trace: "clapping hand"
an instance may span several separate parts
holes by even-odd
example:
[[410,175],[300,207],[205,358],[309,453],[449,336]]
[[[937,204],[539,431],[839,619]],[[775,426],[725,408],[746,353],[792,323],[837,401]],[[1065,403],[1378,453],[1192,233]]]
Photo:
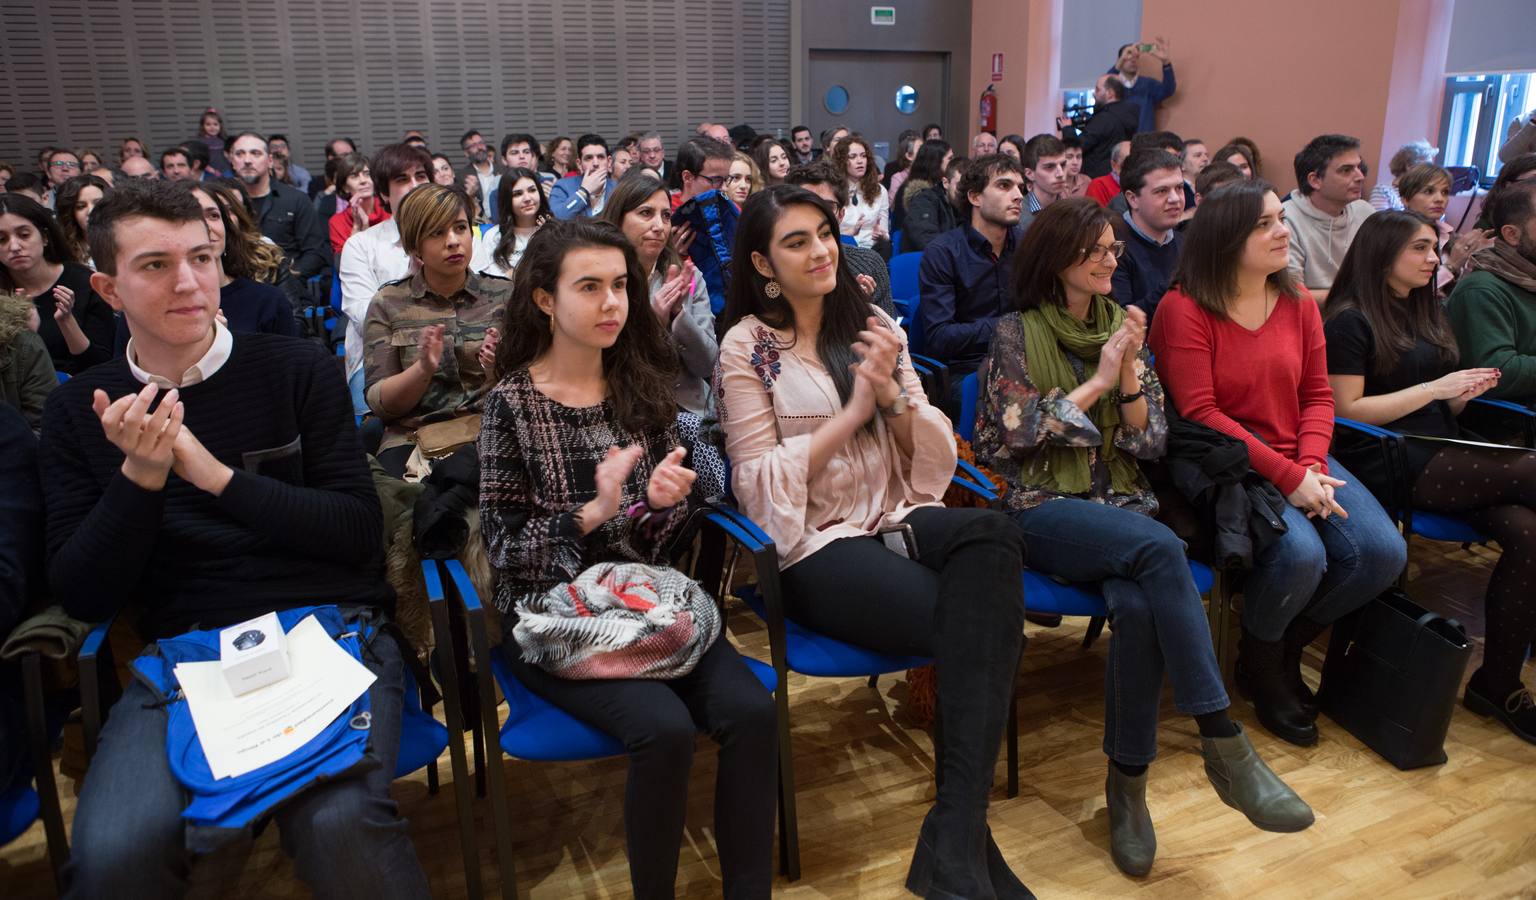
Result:
[[689,258],[689,251],[695,235],[690,222],[685,221],[680,224],[675,224],[671,236],[671,244],[678,253],[685,258]]
[[615,445],[609,448],[604,458],[596,467],[594,477],[597,493],[595,498],[583,506],[577,513],[584,533],[590,533],[618,514],[624,486],[642,453],[641,445],[632,445],[622,449]]
[[855,280],[865,297],[871,299],[873,298],[877,287],[876,283],[873,277],[863,273],[857,275]]
[[72,309],[75,298],[74,292],[66,286],[60,284],[53,287],[52,292],[54,299],[54,311],[53,316],[56,322],[63,325],[67,319],[72,319]]
[[686,454],[686,448],[679,446],[673,449],[652,472],[647,489],[646,502],[652,510],[663,510],[680,504],[688,495],[696,478],[696,473],[682,464]]
[[436,325],[423,327],[418,340],[418,348],[419,354],[417,362],[429,375],[436,373],[440,369],[444,347],[444,326]]
[[138,392],[110,401],[104,390],[94,391],[92,407],[101,421],[105,437],[125,455],[121,471],[132,482],[144,490],[156,491],[163,488],[174,461],[173,446],[182,428],[184,409],[176,389],[169,390],[153,413],[148,410],[160,390],[151,383]]
[[1132,306],[1125,308],[1125,317],[1120,328],[1125,337],[1121,368],[1126,371],[1133,371],[1135,361],[1145,342],[1147,330],[1147,319],[1145,311],[1139,307]]
[[485,373],[487,382],[492,379],[495,368],[496,355],[500,337],[499,330],[494,327],[489,327],[477,355],[477,359]]
[[1465,401],[1475,398],[1498,384],[1502,372],[1496,368],[1474,368],[1452,372],[1424,385],[1436,400],[1456,400]]
[[898,357],[901,347],[900,339],[877,317],[871,316],[866,319],[866,329],[858,332],[858,339],[851,348],[860,361],[850,367],[856,380],[855,387],[862,383],[869,389],[871,397],[877,406],[886,407],[894,403],[900,393],[901,387],[895,377]]
[[663,284],[651,298],[652,309],[664,325],[670,325],[680,310],[683,302],[691,293],[694,279],[695,267],[691,260],[685,260],[681,267],[675,265],[668,267]]

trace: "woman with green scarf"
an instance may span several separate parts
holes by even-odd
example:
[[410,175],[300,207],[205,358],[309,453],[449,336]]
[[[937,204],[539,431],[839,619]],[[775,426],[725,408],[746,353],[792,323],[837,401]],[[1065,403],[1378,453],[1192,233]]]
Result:
[[1111,856],[1122,872],[1141,877],[1151,869],[1157,843],[1146,801],[1147,768],[1156,755],[1159,702],[1165,673],[1172,683],[1176,709],[1194,718],[1199,730],[1206,771],[1219,796],[1265,831],[1299,831],[1313,822],[1311,809],[1260,760],[1239,725],[1233,722],[1200,597],[1190,574],[1181,539],[1153,518],[1158,504],[1136,460],[1159,458],[1168,439],[1162,388],[1143,347],[1147,320],[1139,308],[1123,309],[1107,295],[1124,243],[1116,240],[1108,213],[1090,199],[1066,199],[1038,213],[1015,254],[1015,312],[1000,318],[981,379],[973,450],[1007,485],[1005,504],[1024,534],[1029,567],[1072,582],[1100,584],[1114,630],[1106,670],[1105,741]]

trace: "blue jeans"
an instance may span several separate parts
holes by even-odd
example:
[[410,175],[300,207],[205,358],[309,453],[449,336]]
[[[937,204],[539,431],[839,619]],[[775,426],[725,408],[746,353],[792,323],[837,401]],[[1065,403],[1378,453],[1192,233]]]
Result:
[[1243,627],[1260,641],[1280,641],[1290,623],[1302,613],[1317,624],[1327,625],[1370,601],[1393,583],[1406,564],[1406,545],[1396,526],[1365,486],[1330,455],[1327,466],[1331,475],[1347,483],[1335,491],[1335,500],[1349,514],[1347,519],[1333,514],[1326,519],[1308,519],[1303,511],[1287,504],[1283,516],[1288,532],[1269,545],[1256,559],[1243,587]]
[[[85,780],[74,820],[70,859],[66,872],[66,897],[123,899],[178,897],[186,894],[192,857],[186,848],[181,812],[187,803],[186,791],[168,768],[165,711],[146,707],[156,700],[149,688],[135,677],[111,712]],[[391,636],[381,633],[362,658],[378,678],[370,688],[373,751],[383,765],[361,776],[345,778],[311,787],[282,805],[273,815],[280,826],[283,850],[294,858],[297,873],[318,898],[428,898],[429,888],[406,829],[388,790],[394,777],[400,739],[403,675],[400,651]]]
[[369,411],[365,398],[365,385],[364,368],[359,368],[348,380],[348,386],[355,415],[367,415]]
[[1160,522],[1132,511],[1078,499],[1056,499],[1011,514],[1025,536],[1026,564],[1030,569],[1074,582],[1100,583],[1113,631],[1106,673],[1104,753],[1124,765],[1148,765],[1156,756],[1160,698],[1165,671],[1172,684],[1176,709],[1191,716],[1218,711],[1230,706],[1213,648],[1206,613],[1189,570],[1183,541]]

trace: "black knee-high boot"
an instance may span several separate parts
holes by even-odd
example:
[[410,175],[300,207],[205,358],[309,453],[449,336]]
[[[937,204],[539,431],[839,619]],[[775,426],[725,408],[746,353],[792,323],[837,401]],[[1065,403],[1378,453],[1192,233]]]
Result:
[[1002,864],[996,879],[989,871],[989,835],[986,813],[996,759],[1003,736],[1023,638],[1022,539],[1015,525],[1001,514],[982,517],[958,530],[942,554],[940,595],[937,616],[937,711],[941,766],[936,802],[923,824],[907,881],[908,889],[924,897],[987,900],[1000,896],[1020,896],[1021,882],[1014,888],[1006,885],[1007,866],[993,848],[993,870]]

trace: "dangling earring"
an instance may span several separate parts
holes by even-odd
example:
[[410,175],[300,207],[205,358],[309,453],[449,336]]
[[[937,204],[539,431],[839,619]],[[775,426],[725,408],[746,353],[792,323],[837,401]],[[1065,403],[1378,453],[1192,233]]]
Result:
[[549,328],[552,336],[555,332],[555,320],[551,311],[548,315]]
[[782,293],[781,285],[775,280],[771,279],[765,284],[764,291],[765,295],[770,299],[776,299],[780,297]]

